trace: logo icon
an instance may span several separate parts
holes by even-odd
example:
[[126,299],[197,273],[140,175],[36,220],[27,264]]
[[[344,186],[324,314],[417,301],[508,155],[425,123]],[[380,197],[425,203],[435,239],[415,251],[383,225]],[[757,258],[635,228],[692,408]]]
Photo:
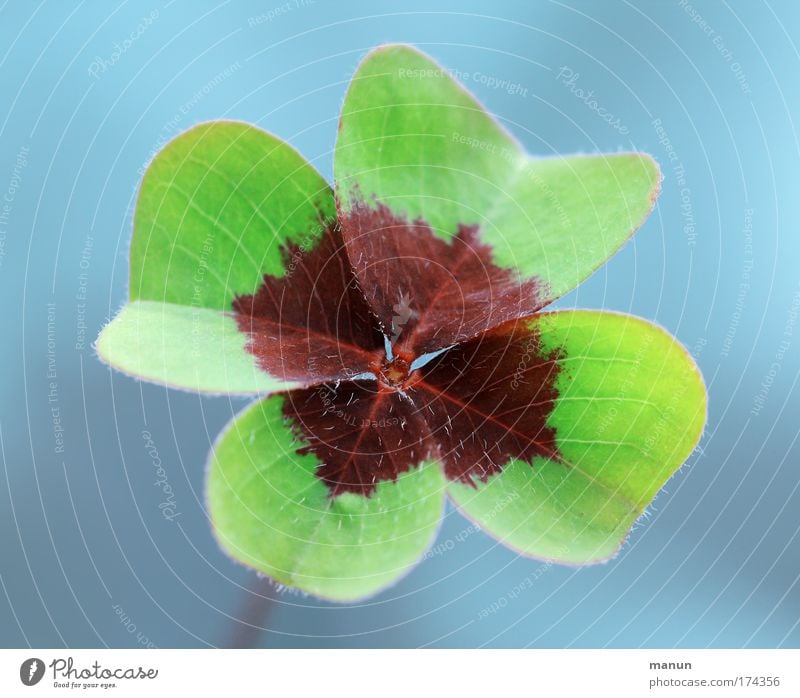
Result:
[[45,664],[41,659],[35,658],[26,659],[21,665],[20,670],[20,678],[23,684],[27,686],[31,686],[35,685],[43,678],[45,671]]
[[398,303],[393,305],[393,309],[395,313],[392,318],[392,332],[391,343],[394,344],[398,339],[403,330],[403,327],[411,320],[416,319],[417,313],[411,307],[411,303],[410,296],[400,291]]

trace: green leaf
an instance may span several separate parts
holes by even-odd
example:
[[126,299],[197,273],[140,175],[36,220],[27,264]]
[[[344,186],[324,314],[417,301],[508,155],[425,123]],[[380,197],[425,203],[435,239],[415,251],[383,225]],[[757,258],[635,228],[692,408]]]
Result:
[[103,361],[132,376],[172,387],[200,392],[234,394],[262,394],[299,386],[300,382],[280,381],[257,368],[255,357],[245,349],[247,336],[239,331],[233,315],[212,310],[148,301],[133,301],[125,306],[112,322],[102,330],[96,344],[97,353]]
[[[102,360],[136,377],[174,387],[213,393],[268,393],[341,377],[341,366],[330,366],[312,377],[299,350],[310,341],[305,322],[295,328],[276,302],[274,312],[285,325],[261,328],[258,318],[236,318],[230,313],[233,301],[254,293],[271,277],[282,279],[308,259],[320,248],[335,214],[332,191],[322,177],[288,144],[252,126],[231,121],[201,124],[174,139],[157,155],[145,174],[136,209],[130,256],[130,304],[102,332],[96,345]],[[294,345],[291,366],[282,348],[269,344],[273,334]],[[251,352],[259,350],[259,369]]]
[[130,255],[130,297],[228,311],[235,296],[254,293],[264,275],[283,276],[289,263],[285,251],[289,242],[306,249],[313,248],[324,232],[323,221],[331,221],[335,214],[332,192],[323,178],[287,143],[251,125],[233,122],[214,122],[199,125],[180,135],[159,152],[145,174],[137,204]]
[[370,53],[357,70],[345,99],[335,154],[336,191],[342,213],[357,210],[360,202],[371,208],[381,204],[408,220],[424,219],[436,234],[446,239],[456,235],[459,225],[479,225],[481,240],[491,246],[494,264],[514,270],[524,279],[536,278],[545,289],[545,300],[553,300],[577,285],[619,249],[649,214],[659,190],[660,174],[657,164],[648,155],[633,153],[609,155],[530,158],[515,140],[442,67],[410,46],[385,46]]
[[255,403],[232,421],[214,447],[208,475],[208,504],[214,528],[223,548],[234,558],[283,583],[322,597],[341,601],[352,600],[373,594],[405,574],[426,550],[436,533],[442,513],[445,487],[443,475],[435,464],[426,463],[399,475],[396,481],[380,481],[371,497],[347,492],[331,498],[324,482],[314,473],[321,464],[315,455],[303,451],[305,444],[299,440],[297,431],[283,416],[283,397],[277,396]]
[[706,418],[706,393],[699,371],[682,346],[663,330],[645,321],[626,315],[587,311],[545,313],[530,320],[530,331],[538,336],[544,354],[558,355],[557,398],[547,424],[554,428],[561,462],[537,457],[530,463],[512,459],[500,472],[474,488],[459,482],[449,485],[450,495],[461,510],[504,543],[526,555],[568,563],[584,564],[608,558],[618,550],[631,527],[669,477],[681,466],[699,440]]

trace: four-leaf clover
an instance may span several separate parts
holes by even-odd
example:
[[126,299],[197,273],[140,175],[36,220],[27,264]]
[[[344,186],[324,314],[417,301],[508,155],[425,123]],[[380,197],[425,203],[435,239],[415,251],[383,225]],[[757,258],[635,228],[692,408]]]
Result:
[[230,423],[213,448],[208,475],[208,505],[215,532],[229,555],[287,585],[338,601],[371,595],[409,570],[436,536],[446,496],[490,534],[523,555],[583,565],[612,557],[643,510],[693,449],[705,424],[706,396],[701,376],[685,350],[661,328],[631,316],[586,310],[539,312],[579,283],[618,250],[650,213],[659,189],[661,173],[652,158],[638,153],[532,159],[445,70],[409,46],[384,46],[370,53],[358,68],[344,101],[334,159],[334,189],[288,144],[246,123],[203,123],[173,140],[149,166],[139,194],[130,253],[130,300],[96,342],[100,357],[116,368],[146,380],[204,393],[255,394],[260,397]]

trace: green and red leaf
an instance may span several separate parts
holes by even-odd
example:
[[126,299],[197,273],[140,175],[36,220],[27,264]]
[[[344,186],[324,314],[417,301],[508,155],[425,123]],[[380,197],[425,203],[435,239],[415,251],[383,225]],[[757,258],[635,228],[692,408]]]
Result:
[[[370,53],[357,70],[344,102],[335,154],[336,197],[346,245],[360,283],[388,335],[397,297],[410,293],[412,280],[419,316],[413,347],[422,352],[453,345],[508,320],[528,316],[568,291],[603,264],[628,239],[651,211],[661,183],[658,166],[649,156],[637,153],[610,155],[533,158],[440,66],[423,54],[407,46],[386,46]],[[434,295],[437,303],[425,305]]]
[[[508,325],[442,354],[426,366],[409,372],[394,388],[382,380],[353,382],[295,391],[260,404],[231,427],[221,443],[235,442],[235,449],[218,447],[214,457],[210,493],[225,492],[225,500],[216,506],[215,524],[240,547],[237,557],[274,576],[325,596],[335,593],[302,583],[309,570],[300,571],[291,558],[282,558],[278,574],[270,552],[280,511],[296,520],[294,492],[312,490],[324,511],[339,511],[339,502],[361,502],[363,507],[381,506],[383,494],[419,478],[441,479],[430,492],[438,492],[447,480],[449,493],[460,509],[489,533],[526,555],[582,565],[604,559],[616,552],[636,519],[697,443],[705,420],[705,392],[701,377],[684,349],[661,329],[634,317],[591,311],[548,313]],[[337,552],[337,576],[349,568],[348,549],[359,550],[361,529],[338,529],[333,545]],[[248,539],[236,539],[237,525],[220,522],[247,518]],[[399,574],[406,570],[406,556],[390,562],[388,548],[383,561]],[[258,542],[263,556],[257,562],[247,551]],[[385,519],[391,533],[399,530],[395,518]],[[382,585],[390,578],[389,572],[378,574]]]
[[384,343],[368,307],[356,285],[335,218],[332,192],[323,178],[286,143],[250,125],[229,122],[205,123],[181,135],[160,152],[148,169],[138,198],[131,249],[130,305],[103,330],[97,345],[100,358],[134,376],[176,387],[208,392],[265,393],[349,378],[364,372]]
[[145,175],[136,210],[131,251],[130,301],[101,333],[96,346],[101,359],[133,376],[199,392],[270,394],[233,419],[212,452],[208,478],[209,509],[220,543],[233,557],[280,581],[330,599],[350,600],[374,593],[407,572],[434,537],[446,493],[490,534],[526,555],[581,565],[613,556],[639,515],[695,446],[705,423],[706,396],[701,377],[681,345],[660,329],[634,317],[589,311],[536,313],[589,275],[623,244],[651,210],[661,181],[657,165],[643,154],[533,158],[441,67],[410,47],[390,46],[371,52],[358,69],[344,103],[335,155],[336,193],[290,145],[252,126],[227,121],[200,125],[177,138],[158,154]]
[[[544,401],[549,406],[542,434],[553,437],[545,443],[554,452],[549,456],[533,448],[528,456],[507,458],[487,477],[465,483],[462,479],[451,484],[449,493],[462,511],[507,545],[527,555],[580,565],[608,558],[618,550],[631,527],[669,477],[682,465],[700,438],[706,417],[706,394],[702,379],[691,357],[669,334],[648,322],[630,316],[591,311],[544,313],[526,322],[529,341],[516,330],[508,336],[511,356],[527,356],[517,348],[524,344],[532,348],[529,361],[521,359],[510,375],[508,363],[482,372],[488,385],[506,384],[506,395],[496,400],[497,410],[512,430],[525,423],[529,409],[539,415]],[[552,384],[543,402],[540,376],[548,365]],[[542,438],[533,431],[522,430],[532,440]]]
[[444,479],[437,465],[418,459],[416,463],[408,461],[397,478],[378,482],[369,498],[346,490],[333,497],[318,471],[325,466],[311,449],[296,421],[286,417],[288,397],[275,396],[253,404],[227,427],[213,450],[208,476],[208,501],[211,518],[220,543],[232,557],[284,583],[316,595],[340,601],[353,600],[376,593],[409,571],[434,539],[441,518],[445,492]]
[[198,125],[171,141],[154,159],[146,171],[137,202],[130,252],[130,298],[230,311],[235,297],[254,292],[265,275],[284,278],[292,263],[291,249],[312,250],[336,217],[329,183],[287,143],[251,125],[237,122],[214,122]]

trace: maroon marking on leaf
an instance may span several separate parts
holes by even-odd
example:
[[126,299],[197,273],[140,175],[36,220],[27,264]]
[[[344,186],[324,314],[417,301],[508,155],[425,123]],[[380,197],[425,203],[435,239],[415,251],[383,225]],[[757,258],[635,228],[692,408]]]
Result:
[[343,238],[360,284],[385,333],[398,342],[398,347],[415,355],[435,351],[472,338],[505,322],[531,315],[549,302],[541,282],[535,279],[520,281],[514,271],[497,266],[492,260],[491,248],[480,240],[477,226],[460,226],[449,242],[435,235],[429,224],[421,219],[410,222],[397,215],[381,202],[375,208],[357,201],[349,211],[340,211]]
[[560,461],[554,429],[546,424],[558,396],[555,383],[560,368],[557,353],[544,355],[538,335],[512,323],[493,332],[451,349],[417,372],[420,376],[408,392],[414,403],[423,404],[422,413],[439,448],[439,456],[448,478],[473,485],[500,471],[510,459],[532,460],[536,455]]
[[237,297],[232,304],[239,329],[249,337],[247,348],[256,358],[260,367],[274,377],[310,385],[353,377],[368,370],[377,357],[383,355],[383,338],[354,276],[342,242],[339,226],[335,224],[324,225],[324,233],[310,250],[296,244],[288,245],[284,253],[286,272],[282,278],[265,275],[256,294]]
[[558,395],[554,382],[559,372],[558,353],[544,354],[537,334],[513,323],[449,350],[423,368],[410,372],[407,357],[398,356],[376,369],[378,381],[357,381],[290,392],[284,405],[284,414],[291,420],[304,444],[299,453],[314,453],[322,464],[316,474],[327,484],[332,497],[343,492],[354,492],[369,496],[379,481],[391,480],[428,458],[438,458],[448,479],[475,485],[501,470],[510,459],[532,460],[536,455],[560,461],[554,429],[546,424]]
[[[537,336],[514,321],[543,306],[536,281],[521,282],[491,262],[490,248],[479,241],[476,228],[461,226],[450,244],[436,237],[425,222],[406,223],[382,205],[350,216],[347,254],[339,225],[329,225],[310,251],[293,244],[286,249],[286,274],[282,277],[265,276],[255,295],[237,297],[233,305],[239,329],[249,336],[248,349],[266,372],[310,386],[287,393],[283,411],[302,443],[299,454],[314,453],[321,463],[316,474],[326,484],[332,497],[348,491],[369,496],[380,481],[390,481],[427,459],[438,458],[448,479],[474,484],[499,471],[512,458],[531,461],[536,455],[559,459],[554,432],[546,423],[556,398],[557,355],[544,356]],[[412,362],[421,354],[455,344],[426,366],[411,372]],[[392,359],[386,358],[379,320],[393,346]],[[360,378],[369,372],[375,380]]]
[[297,450],[300,454],[315,453],[321,464],[315,473],[328,486],[331,498],[346,491],[369,496],[380,481],[396,480],[398,476],[429,457],[431,446],[426,425],[414,405],[397,390],[378,382],[358,380],[341,383],[338,387],[330,384],[291,392],[286,395],[283,411],[297,431],[299,439],[306,444]]

